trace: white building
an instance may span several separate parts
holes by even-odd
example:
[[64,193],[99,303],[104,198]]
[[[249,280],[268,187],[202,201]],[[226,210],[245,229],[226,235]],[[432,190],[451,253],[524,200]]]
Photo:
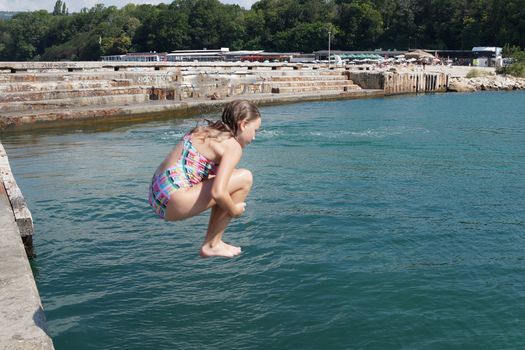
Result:
[[472,52],[474,53],[473,66],[482,67],[500,67],[502,64],[502,47],[473,47]]

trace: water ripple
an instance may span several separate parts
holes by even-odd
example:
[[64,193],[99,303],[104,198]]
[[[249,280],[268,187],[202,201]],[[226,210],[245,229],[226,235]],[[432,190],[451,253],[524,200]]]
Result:
[[[523,93],[489,94],[432,95],[298,104],[263,108],[263,127],[256,140],[246,151],[241,166],[253,170],[255,182],[245,214],[231,223],[224,236],[225,241],[243,246],[242,256],[231,260],[202,259],[197,255],[207,227],[208,213],[182,222],[164,222],[155,217],[146,201],[147,186],[154,169],[173,145],[201,117],[160,121],[96,132],[37,133],[2,137],[18,182],[34,216],[38,257],[32,264],[56,349],[272,349],[509,348],[521,348],[524,339],[520,320],[525,317],[523,263],[525,188],[525,156],[521,110],[525,109]],[[498,115],[490,112],[498,105]]]

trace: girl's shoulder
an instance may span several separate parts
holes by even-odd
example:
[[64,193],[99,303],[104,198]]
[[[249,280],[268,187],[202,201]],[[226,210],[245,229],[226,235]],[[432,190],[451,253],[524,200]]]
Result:
[[230,132],[223,131],[212,128],[208,126],[199,126],[190,132],[192,138],[196,138],[200,139],[204,142],[209,141],[207,142],[220,143],[228,143],[232,141],[236,141],[234,137],[232,136]]
[[238,151],[242,149],[240,145],[236,139],[229,133],[220,132],[214,137],[209,137],[209,144],[217,150],[222,156],[222,153],[227,152]]
[[242,149],[240,145],[236,139],[230,133],[205,126],[200,126],[190,131],[191,139],[196,143],[204,146],[210,148],[220,159],[225,152],[232,153],[230,152],[236,153],[240,152],[242,155]]
[[229,134],[223,131],[219,130],[218,130],[208,126],[198,126],[189,131],[189,132],[192,136],[200,138],[218,138],[224,135],[225,135]]

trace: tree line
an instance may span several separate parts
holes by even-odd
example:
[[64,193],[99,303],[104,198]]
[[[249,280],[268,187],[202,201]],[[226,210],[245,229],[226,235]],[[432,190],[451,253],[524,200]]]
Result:
[[328,36],[330,31],[332,49],[351,50],[424,48],[429,49],[470,49],[474,46],[512,46],[525,47],[525,0],[259,0],[248,11],[237,5],[224,4],[216,0],[176,0],[167,5],[129,4],[121,8],[99,4],[76,13],[69,13],[65,1],[57,0],[52,13],[43,10],[19,13],[8,19],[0,19],[0,60],[98,60],[101,55],[156,51],[160,52],[185,49],[220,48],[290,52],[311,52],[327,48]]

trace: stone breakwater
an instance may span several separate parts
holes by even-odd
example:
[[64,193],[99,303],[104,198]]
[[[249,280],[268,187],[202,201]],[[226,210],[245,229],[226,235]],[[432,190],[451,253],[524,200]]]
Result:
[[382,91],[365,91],[345,75],[346,68],[322,65],[226,63],[113,62],[57,62],[53,63],[37,62],[14,63],[0,63],[0,128],[44,126],[45,122],[67,122],[89,120],[130,120],[130,116],[136,119],[156,118],[160,114],[177,114],[204,113],[219,107],[230,100],[237,98],[245,98],[261,104],[339,98],[354,98],[382,94]]
[[251,100],[260,105],[266,104],[335,99],[372,97],[398,94],[446,91],[448,77],[445,73],[405,72],[390,71],[386,72],[370,71],[370,66],[338,66],[322,64],[309,65],[280,63],[178,63],[156,62],[29,62],[17,63],[0,63],[0,129],[52,126],[61,123],[68,125],[88,120],[105,121],[142,121],[148,119],[215,111],[232,99],[243,98]]
[[4,62],[0,64],[0,129],[44,127],[61,123],[66,125],[83,122],[87,120],[128,122],[188,115],[216,111],[232,99],[243,98],[251,100],[260,105],[267,104],[347,98],[359,98],[401,94],[458,91],[505,90],[524,89],[523,79],[495,76],[491,70],[481,70],[485,77],[466,79],[465,75],[471,67],[459,67],[430,66],[425,69],[415,66],[406,67],[340,66],[317,64],[311,65],[280,63],[230,63],[114,62]]
[[475,77],[471,78],[463,77],[455,77],[450,79],[448,90],[454,92],[493,91],[498,91],[525,90],[525,78],[519,78],[507,75],[488,75],[483,77]]

